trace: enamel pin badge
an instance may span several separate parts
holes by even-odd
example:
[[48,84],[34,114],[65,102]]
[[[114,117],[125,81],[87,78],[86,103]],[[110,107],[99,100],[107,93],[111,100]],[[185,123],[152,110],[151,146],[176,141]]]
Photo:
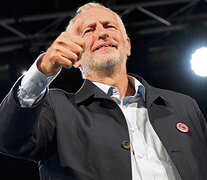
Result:
[[189,130],[188,126],[183,123],[177,123],[176,126],[176,128],[180,131],[184,133],[187,133]]

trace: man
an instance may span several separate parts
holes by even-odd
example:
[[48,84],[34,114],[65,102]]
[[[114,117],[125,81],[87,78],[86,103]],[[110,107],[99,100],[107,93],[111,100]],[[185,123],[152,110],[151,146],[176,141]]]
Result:
[[[130,53],[130,41],[126,33],[123,23],[117,14],[97,3],[89,3],[79,9],[76,16],[70,23],[66,31],[60,34],[47,51],[39,57],[24,77],[21,77],[1,104],[0,111],[0,148],[2,152],[15,157],[28,159],[39,162],[39,166],[41,179],[72,180],[160,180],[204,180],[207,176],[207,130],[206,123],[195,101],[188,97],[174,92],[158,89],[150,86],[141,77],[127,75],[126,68],[126,60]],[[67,93],[61,90],[49,90],[47,87],[63,67],[68,69],[73,66],[80,68],[86,80],[80,90],[74,94]]]

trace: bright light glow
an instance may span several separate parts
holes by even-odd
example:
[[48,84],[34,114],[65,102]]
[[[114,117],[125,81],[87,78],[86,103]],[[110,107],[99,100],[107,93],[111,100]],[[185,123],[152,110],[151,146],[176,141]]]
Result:
[[202,48],[196,50],[192,55],[191,62],[190,60],[192,70],[196,73],[194,74],[200,75],[198,76],[206,77],[207,75],[207,49],[206,47],[202,47]]

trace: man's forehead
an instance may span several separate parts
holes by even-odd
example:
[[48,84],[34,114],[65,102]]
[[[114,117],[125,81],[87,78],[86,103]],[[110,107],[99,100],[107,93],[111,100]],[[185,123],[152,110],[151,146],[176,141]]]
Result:
[[79,31],[85,26],[89,24],[91,24],[97,21],[106,22],[114,22],[114,24],[117,20],[117,19],[114,13],[106,9],[100,8],[90,8],[78,16],[73,24],[73,27],[75,31],[77,30]]

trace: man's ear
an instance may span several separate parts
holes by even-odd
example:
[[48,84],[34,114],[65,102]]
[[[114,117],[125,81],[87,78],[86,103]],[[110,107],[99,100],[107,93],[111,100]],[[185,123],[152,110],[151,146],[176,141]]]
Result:
[[127,45],[126,43],[127,49],[127,56],[130,56],[131,54],[131,44],[130,39],[131,38],[127,37]]

